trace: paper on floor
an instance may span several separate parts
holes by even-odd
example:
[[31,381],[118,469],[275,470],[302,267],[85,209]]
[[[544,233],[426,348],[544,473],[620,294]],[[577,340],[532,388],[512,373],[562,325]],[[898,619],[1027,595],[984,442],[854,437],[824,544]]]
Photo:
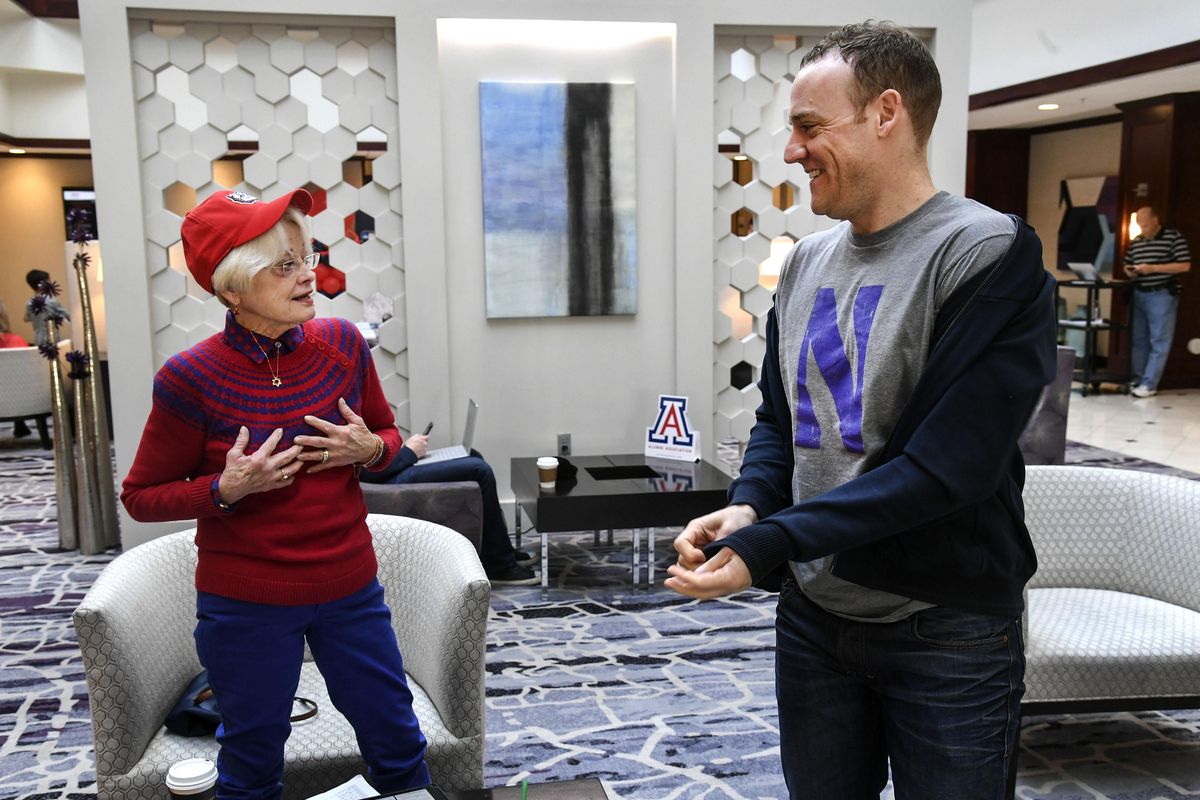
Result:
[[[360,774],[337,787],[309,798],[309,800],[361,800],[366,799],[380,796],[367,782]],[[419,789],[396,795],[399,800],[436,800],[429,792],[423,789]]]

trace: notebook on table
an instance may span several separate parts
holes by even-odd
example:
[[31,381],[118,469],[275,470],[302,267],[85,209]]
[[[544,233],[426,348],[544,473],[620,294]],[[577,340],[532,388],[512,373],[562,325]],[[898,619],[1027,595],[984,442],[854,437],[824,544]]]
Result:
[[418,460],[417,464],[428,464],[470,456],[478,409],[478,405],[473,399],[469,399],[465,426],[461,444],[430,450],[425,457]]

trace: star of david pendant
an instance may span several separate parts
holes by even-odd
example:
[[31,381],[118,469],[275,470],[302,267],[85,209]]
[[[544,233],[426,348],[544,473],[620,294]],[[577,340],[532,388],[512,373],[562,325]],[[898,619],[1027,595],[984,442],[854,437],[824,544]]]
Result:
[[282,385],[282,380],[278,377],[274,377],[271,382],[273,386],[277,388]]

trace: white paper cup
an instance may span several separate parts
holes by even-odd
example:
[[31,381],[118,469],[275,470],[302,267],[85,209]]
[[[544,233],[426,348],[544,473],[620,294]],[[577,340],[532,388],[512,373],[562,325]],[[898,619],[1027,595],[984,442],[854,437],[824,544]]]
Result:
[[537,466],[539,477],[539,487],[545,489],[550,489],[554,488],[557,476],[558,460],[556,457],[539,457],[537,460]]
[[173,800],[212,800],[215,796],[215,790],[218,774],[215,763],[207,758],[192,758],[177,762],[170,767],[166,779],[167,788]]

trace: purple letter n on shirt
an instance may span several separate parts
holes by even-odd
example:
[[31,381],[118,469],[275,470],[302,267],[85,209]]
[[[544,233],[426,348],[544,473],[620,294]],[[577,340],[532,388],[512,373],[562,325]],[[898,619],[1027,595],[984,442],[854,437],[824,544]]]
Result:
[[837,305],[833,288],[818,289],[798,358],[795,446],[813,449],[820,448],[821,433],[807,386],[807,363],[810,348],[820,373],[830,390],[839,419],[839,429],[842,441],[847,450],[860,453],[865,450],[862,435],[862,400],[864,365],[871,328],[884,286],[862,286],[855,297],[853,317],[857,359],[856,369],[852,370],[837,323]]

